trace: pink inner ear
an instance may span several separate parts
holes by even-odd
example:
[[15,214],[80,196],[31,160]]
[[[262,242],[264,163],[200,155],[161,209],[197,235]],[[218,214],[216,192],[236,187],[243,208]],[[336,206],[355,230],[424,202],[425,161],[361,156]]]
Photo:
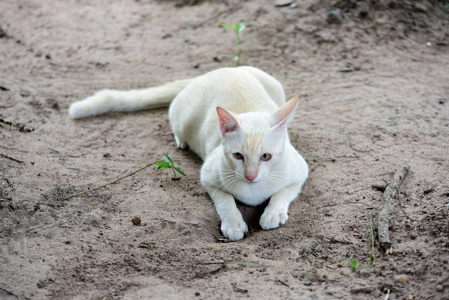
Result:
[[298,101],[297,97],[294,97],[281,106],[281,108],[272,115],[272,119],[271,126],[274,127],[281,127],[285,125],[289,121],[293,118],[294,112]]
[[220,107],[217,107],[217,112],[219,119],[220,129],[223,135],[229,132],[235,131],[239,126],[237,121],[229,112],[224,109]]

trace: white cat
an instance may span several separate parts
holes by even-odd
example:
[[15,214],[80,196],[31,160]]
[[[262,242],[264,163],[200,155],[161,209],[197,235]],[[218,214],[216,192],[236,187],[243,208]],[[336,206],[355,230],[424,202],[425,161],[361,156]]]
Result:
[[131,111],[166,106],[170,105],[169,118],[178,148],[184,149],[188,146],[203,159],[204,163],[201,170],[201,181],[214,203],[221,222],[221,229],[224,236],[234,241],[242,239],[248,229],[235,203],[235,199],[252,206],[258,205],[268,199],[269,203],[260,219],[260,226],[266,230],[276,228],[287,221],[289,205],[298,195],[308,175],[308,167],[305,161],[290,143],[286,126],[293,117],[298,100],[294,98],[286,102],[282,85],[275,79],[261,70],[251,67],[240,67],[219,69],[193,79],[172,82],[158,87],[139,90],[124,91],[104,90],[83,100],[70,104],[69,115],[73,118],[81,118],[100,114],[111,111]]

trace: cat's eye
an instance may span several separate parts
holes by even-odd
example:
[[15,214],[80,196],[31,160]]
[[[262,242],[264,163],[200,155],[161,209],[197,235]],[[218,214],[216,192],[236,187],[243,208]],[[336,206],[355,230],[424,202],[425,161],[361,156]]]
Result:
[[241,153],[237,152],[232,154],[234,158],[239,160],[243,159],[243,155]]
[[270,160],[272,156],[270,153],[264,153],[260,158],[261,160],[266,161]]

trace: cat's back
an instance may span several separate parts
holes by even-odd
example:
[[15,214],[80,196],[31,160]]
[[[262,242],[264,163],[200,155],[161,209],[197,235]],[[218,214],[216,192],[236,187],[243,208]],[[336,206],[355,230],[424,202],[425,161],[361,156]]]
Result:
[[264,74],[269,75],[255,68],[249,67],[239,67],[237,68],[224,68],[213,71],[205,75],[208,87],[208,92],[205,100],[213,101],[209,104],[216,107],[219,106],[234,113],[238,114],[250,112],[272,112],[277,110],[278,105],[274,99],[268,93],[266,87],[261,80],[261,76],[254,76]]

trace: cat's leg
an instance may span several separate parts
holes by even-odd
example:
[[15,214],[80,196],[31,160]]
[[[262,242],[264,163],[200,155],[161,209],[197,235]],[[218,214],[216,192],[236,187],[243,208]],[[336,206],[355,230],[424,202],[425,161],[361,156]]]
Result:
[[179,138],[175,133],[174,137],[175,137],[176,144],[179,149],[183,149],[183,150],[187,148],[187,143],[179,139]]
[[224,236],[234,241],[238,240],[243,239],[244,235],[248,230],[246,223],[245,223],[241,214],[236,205],[234,197],[230,194],[223,191],[215,187],[205,187],[211,197],[216,208],[216,210],[221,220],[221,230]]
[[287,186],[276,193],[272,196],[260,219],[259,223],[264,230],[272,229],[278,227],[282,224],[285,224],[288,218],[288,209],[290,204],[297,196],[300,192],[304,182],[302,181]]

